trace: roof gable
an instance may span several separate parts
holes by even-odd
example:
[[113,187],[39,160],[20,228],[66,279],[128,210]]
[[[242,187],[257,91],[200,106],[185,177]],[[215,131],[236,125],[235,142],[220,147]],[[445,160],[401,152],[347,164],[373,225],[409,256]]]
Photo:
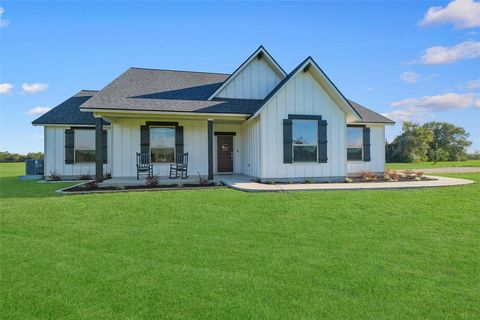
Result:
[[261,46],[243,62],[208,99],[218,98],[254,99],[263,99],[287,74],[268,52],[263,46]]
[[362,119],[360,115],[345,97],[321,69],[311,57],[308,57],[286,76],[264,99],[262,105],[252,117],[256,117],[278,92],[282,88],[288,84],[299,72],[309,72],[312,76],[345,114],[347,118],[347,122],[356,121],[361,121]]

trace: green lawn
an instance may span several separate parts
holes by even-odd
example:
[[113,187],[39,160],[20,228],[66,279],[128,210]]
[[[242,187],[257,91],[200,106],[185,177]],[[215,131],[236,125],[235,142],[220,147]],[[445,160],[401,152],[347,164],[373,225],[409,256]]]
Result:
[[457,161],[439,162],[435,163],[431,162],[409,163],[387,163],[386,167],[395,170],[410,169],[421,169],[438,168],[461,167],[480,167],[480,160],[467,160],[465,161]]
[[1,220],[0,239],[1,291],[1,318],[133,319],[158,318],[181,319],[323,319],[480,319],[480,174],[449,175],[476,180],[475,185],[421,190],[305,192],[291,193],[247,193],[226,189],[60,196],[53,193],[60,185],[19,182],[12,176],[21,173],[22,166],[0,165]]

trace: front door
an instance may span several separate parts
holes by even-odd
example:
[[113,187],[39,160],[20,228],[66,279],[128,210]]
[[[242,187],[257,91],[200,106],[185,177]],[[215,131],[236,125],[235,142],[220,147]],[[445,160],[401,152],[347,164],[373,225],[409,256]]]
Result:
[[233,173],[233,135],[217,135],[217,171],[220,173]]

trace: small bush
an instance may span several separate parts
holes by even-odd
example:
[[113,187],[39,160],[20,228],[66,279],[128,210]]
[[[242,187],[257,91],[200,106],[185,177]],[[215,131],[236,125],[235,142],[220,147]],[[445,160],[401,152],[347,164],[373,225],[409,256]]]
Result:
[[158,187],[160,183],[160,178],[158,176],[154,175],[150,176],[146,176],[145,179],[147,186],[152,187]]
[[92,180],[92,176],[88,173],[86,174],[81,174],[80,179],[81,180]]
[[198,184],[201,186],[208,186],[210,182],[209,181],[207,177],[206,176],[202,176],[197,170],[198,178]]
[[110,172],[108,172],[104,175],[104,179],[107,180],[112,178],[112,176]]
[[347,177],[345,180],[345,183],[352,183],[353,181],[353,179]]
[[372,181],[377,180],[377,177],[373,172],[369,171],[363,171],[359,176],[359,178],[363,181]]
[[315,183],[314,179],[312,178],[307,178],[304,183],[307,184],[311,184]]
[[398,181],[400,178],[400,174],[398,174],[395,170],[387,169],[386,169],[384,173],[384,179],[388,181]]
[[59,176],[55,170],[54,171],[50,171],[50,180],[53,181],[61,181],[61,177]]
[[93,190],[98,189],[98,183],[94,182],[96,181],[91,181],[86,183],[85,182],[84,186],[86,190]]

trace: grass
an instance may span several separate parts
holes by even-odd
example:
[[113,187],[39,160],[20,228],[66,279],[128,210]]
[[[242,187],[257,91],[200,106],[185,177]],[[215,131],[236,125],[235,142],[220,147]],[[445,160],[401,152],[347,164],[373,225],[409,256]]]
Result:
[[18,182],[15,177],[20,167],[2,165],[0,185],[1,225],[0,233],[1,301],[0,309],[3,319],[53,318],[88,319],[106,318],[121,319],[167,318],[172,319],[291,319],[480,319],[480,174],[449,175],[476,180],[474,185],[419,190],[306,192],[290,193],[244,193],[227,189],[59,196],[53,192],[59,185]]
[[461,167],[480,167],[480,160],[467,160],[465,161],[458,161],[436,162],[437,163],[430,162],[408,163],[387,163],[386,167],[395,170],[408,169],[423,169],[438,168]]

